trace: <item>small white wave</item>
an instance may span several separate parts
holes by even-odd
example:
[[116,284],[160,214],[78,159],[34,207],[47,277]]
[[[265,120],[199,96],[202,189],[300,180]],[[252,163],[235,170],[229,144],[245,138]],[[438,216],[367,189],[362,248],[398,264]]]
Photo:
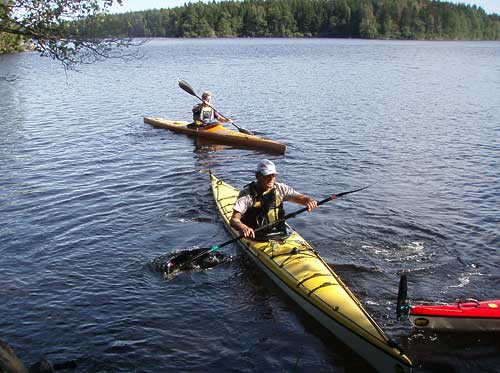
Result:
[[449,286],[452,288],[459,288],[464,287],[471,282],[470,281],[471,274],[467,273],[459,277],[458,282],[459,280],[459,284]]
[[424,243],[420,241],[414,241],[407,244],[408,245],[403,245],[401,249],[406,250],[417,253],[418,252],[423,252],[424,250]]
[[389,249],[385,248],[378,247],[369,245],[364,245],[362,246],[363,250],[371,252],[375,254],[379,254],[386,255],[391,254],[391,252]]
[[456,285],[451,285],[450,288],[460,288],[464,287],[470,283],[472,277],[475,276],[482,276],[482,274],[480,273],[477,265],[473,263],[469,265],[471,269],[470,271],[466,272],[459,276],[458,281],[459,283]]
[[117,340],[112,342],[111,345],[113,347],[117,347],[132,346],[136,344],[146,343],[148,341],[145,339],[141,339],[143,340],[138,340],[134,341],[130,340]]
[[384,260],[388,262],[412,261],[419,262],[425,260],[426,255],[425,249],[424,242],[420,241],[415,241],[402,245],[399,249],[386,247],[379,247],[375,246],[367,245],[362,246],[365,251],[370,252],[380,257]]

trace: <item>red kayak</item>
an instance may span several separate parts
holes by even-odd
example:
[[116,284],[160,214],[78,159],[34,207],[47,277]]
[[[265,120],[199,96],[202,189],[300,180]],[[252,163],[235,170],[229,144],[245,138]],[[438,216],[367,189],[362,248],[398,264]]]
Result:
[[467,331],[471,332],[488,331],[500,331],[500,300],[480,301],[469,299],[464,301],[459,301],[454,304],[424,306],[424,305],[410,307],[409,318],[412,324],[416,327],[436,330],[451,331]]
[[399,290],[396,310],[398,318],[404,315],[408,315],[411,322],[416,328],[429,329],[439,331],[472,332],[485,332],[500,331],[500,300],[478,301],[474,299],[460,300],[454,304],[434,305],[425,305],[411,306],[407,298],[407,282],[406,275],[402,275],[399,286]]

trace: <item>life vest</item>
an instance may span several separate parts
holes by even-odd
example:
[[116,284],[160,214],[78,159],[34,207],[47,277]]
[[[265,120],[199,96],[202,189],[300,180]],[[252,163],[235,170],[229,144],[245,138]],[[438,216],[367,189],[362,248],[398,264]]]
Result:
[[211,107],[207,106],[202,106],[199,115],[199,120],[203,122],[208,122],[214,120],[214,111]]
[[[285,216],[282,200],[274,188],[264,193],[258,192],[256,182],[249,183],[249,189],[253,202],[252,206],[244,213],[241,219],[242,222],[253,229],[256,229],[279,220]],[[284,221],[268,229],[256,232],[256,238],[264,238],[271,234],[286,234],[286,227]]]

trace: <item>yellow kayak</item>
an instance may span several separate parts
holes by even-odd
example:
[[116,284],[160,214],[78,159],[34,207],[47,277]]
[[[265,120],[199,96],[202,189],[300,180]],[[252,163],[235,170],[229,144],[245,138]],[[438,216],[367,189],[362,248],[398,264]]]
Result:
[[[238,241],[259,268],[265,272],[284,292],[310,315],[380,372],[410,372],[412,364],[410,360],[387,336],[367,312],[356,297],[306,241],[294,230],[289,237],[282,241],[274,241],[260,242],[244,239]],[[240,191],[211,174],[212,191],[218,209],[227,228],[235,238],[241,234],[231,227],[229,221],[232,214],[232,208]]]
[[278,142],[262,138],[258,136],[245,134],[227,128],[220,124],[207,128],[193,128],[188,126],[190,122],[182,121],[174,121],[156,117],[148,117],[144,117],[144,122],[158,128],[162,128],[170,130],[174,132],[183,133],[195,137],[202,138],[224,144],[260,149],[279,154],[284,154],[286,150],[286,145]]

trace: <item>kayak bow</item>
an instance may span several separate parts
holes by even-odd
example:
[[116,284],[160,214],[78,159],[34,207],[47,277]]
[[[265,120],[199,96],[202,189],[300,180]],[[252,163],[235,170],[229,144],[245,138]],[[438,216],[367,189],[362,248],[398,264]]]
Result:
[[480,301],[473,299],[468,299],[463,301],[459,301],[454,304],[436,305],[426,305],[414,306],[410,308],[409,318],[412,324],[418,328],[422,328],[445,331],[470,332],[483,332],[500,331],[500,300]]
[[407,294],[407,279],[406,275],[402,275],[400,280],[396,313],[399,319],[402,315],[407,315],[410,321],[415,328],[452,332],[487,332],[500,331],[500,300],[479,301],[474,299],[459,300],[454,304],[430,305],[421,305],[411,306]]

